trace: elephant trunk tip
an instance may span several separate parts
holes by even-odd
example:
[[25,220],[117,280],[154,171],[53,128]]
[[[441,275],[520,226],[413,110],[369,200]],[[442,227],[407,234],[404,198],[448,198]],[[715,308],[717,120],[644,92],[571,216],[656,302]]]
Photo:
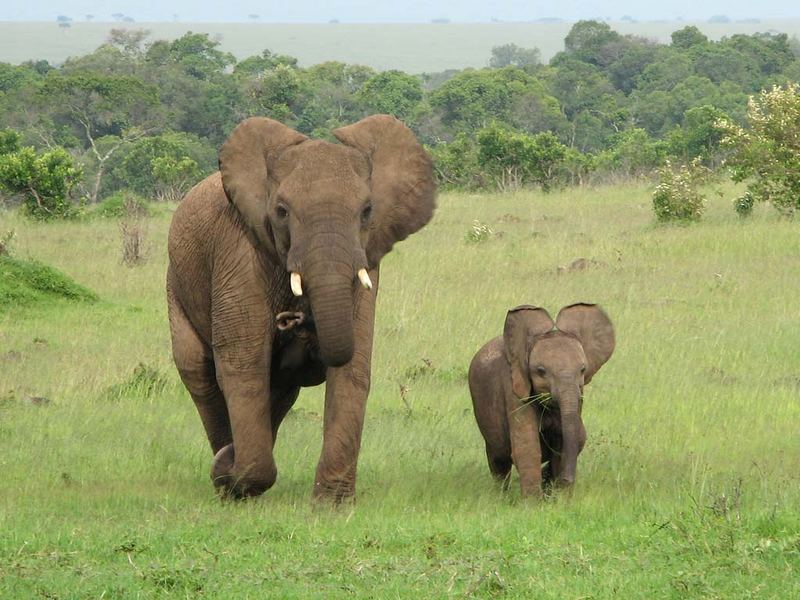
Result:
[[325,365],[331,367],[340,367],[351,361],[354,353],[352,346],[339,349],[334,349],[320,348],[320,358]]
[[569,474],[563,474],[559,477],[558,482],[559,486],[566,488],[571,487],[575,482],[575,476],[573,472]]

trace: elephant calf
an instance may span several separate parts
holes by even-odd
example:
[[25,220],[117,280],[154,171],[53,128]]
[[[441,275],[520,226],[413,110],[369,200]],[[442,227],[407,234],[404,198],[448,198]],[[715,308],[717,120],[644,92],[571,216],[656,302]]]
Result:
[[503,336],[492,339],[477,352],[470,365],[469,384],[476,420],[484,438],[490,472],[498,479],[506,481],[513,463],[519,473],[522,496],[540,495],[542,481],[567,486],[574,483],[578,455],[584,446],[586,433],[581,417],[583,387],[610,357],[615,347],[613,324],[598,305],[578,303],[562,308],[554,322],[545,309],[525,305],[509,310],[505,322]]

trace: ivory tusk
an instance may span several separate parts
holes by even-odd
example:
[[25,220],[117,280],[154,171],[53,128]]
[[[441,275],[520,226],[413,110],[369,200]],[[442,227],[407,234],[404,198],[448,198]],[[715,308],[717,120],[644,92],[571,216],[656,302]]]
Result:
[[364,288],[368,290],[372,289],[373,285],[366,269],[364,267],[358,271],[358,276],[359,280]]
[[291,272],[290,283],[291,289],[294,295],[299,297],[303,295],[303,293],[300,274],[296,272]]

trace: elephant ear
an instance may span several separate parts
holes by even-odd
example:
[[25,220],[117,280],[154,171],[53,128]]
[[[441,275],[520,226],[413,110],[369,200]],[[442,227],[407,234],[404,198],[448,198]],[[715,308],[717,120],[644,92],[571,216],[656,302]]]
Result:
[[253,117],[245,120],[236,126],[219,151],[219,166],[224,190],[229,200],[237,209],[246,224],[255,234],[259,242],[274,253],[274,244],[269,228],[267,216],[269,196],[274,182],[270,181],[268,166],[285,148],[301,143],[309,138],[274,120],[262,117]]
[[333,135],[341,142],[358,150],[367,157],[371,165],[372,219],[366,251],[370,267],[375,267],[396,242],[403,240],[429,222],[435,207],[436,188],[431,159],[408,127],[394,117],[387,115],[373,115],[351,125],[334,130]]
[[512,388],[515,395],[519,398],[527,398],[530,393],[529,355],[533,345],[534,338],[553,329],[554,325],[552,318],[545,309],[528,305],[522,305],[508,311],[505,322],[503,334],[506,358],[511,368]]
[[582,345],[587,359],[586,371],[584,375],[584,382],[589,383],[594,375],[611,356],[615,347],[615,336],[613,326],[608,316],[598,305],[594,304],[577,303],[563,308],[559,313],[556,320],[556,325],[558,329],[576,336]]

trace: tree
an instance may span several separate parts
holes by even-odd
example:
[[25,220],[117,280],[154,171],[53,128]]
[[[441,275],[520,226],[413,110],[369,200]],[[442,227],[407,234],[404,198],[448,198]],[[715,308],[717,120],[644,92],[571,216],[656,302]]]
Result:
[[57,148],[38,154],[33,147],[23,147],[11,152],[0,154],[0,188],[12,194],[21,196],[25,210],[33,218],[43,220],[68,217],[74,215],[74,206],[72,202],[72,194],[82,175],[80,168],[74,165],[72,157],[63,148]]
[[370,112],[390,114],[402,120],[408,120],[422,99],[422,87],[419,78],[396,70],[391,70],[377,73],[365,82],[359,91],[358,96]]
[[723,135],[721,144],[732,152],[726,161],[735,182],[747,182],[747,190],[753,200],[770,203],[781,212],[791,215],[800,208],[800,84],[793,83],[782,87],[776,86],[750,98],[747,113],[748,130],[728,119],[721,119],[715,124]]
[[20,148],[21,135],[17,132],[9,128],[0,130],[0,156],[18,151]]
[[156,183],[156,196],[158,200],[179,201],[191,187],[201,179],[201,171],[196,161],[186,156],[178,159],[171,156],[160,156],[151,160],[152,173]]
[[542,186],[544,191],[548,191],[553,185],[559,164],[566,156],[567,148],[559,142],[556,136],[549,132],[545,132],[534,135],[516,132],[496,125],[478,131],[477,138],[479,163],[484,166],[494,178],[500,190],[515,189],[526,183],[536,183]]
[[619,54],[624,44],[623,36],[610,28],[609,24],[593,20],[582,20],[574,24],[565,38],[564,43],[566,53],[582,61],[603,67],[607,66],[619,58]]
[[625,176],[627,178],[639,177],[649,175],[663,162],[666,151],[664,142],[651,138],[645,130],[638,128],[630,128],[614,136],[611,148],[600,153],[597,158],[597,170]]
[[105,193],[127,187],[143,196],[174,200],[180,197],[187,191],[187,187],[213,171],[216,167],[216,149],[205,141],[195,136],[180,132],[167,131],[159,135],[142,138],[133,142],[114,157],[109,165],[110,175]]
[[223,73],[226,68],[236,63],[235,57],[231,54],[218,50],[219,42],[210,39],[208,33],[194,33],[190,31],[183,36],[168,44],[168,52],[169,60],[179,65],[190,75],[195,78],[204,80]]
[[685,163],[699,157],[701,160],[708,161],[713,158],[718,149],[722,134],[715,125],[716,122],[728,118],[722,110],[710,105],[704,105],[688,109],[684,114],[682,126],[672,130],[667,137],[670,155],[680,157]]
[[671,34],[672,46],[675,48],[682,50],[687,50],[694,47],[703,46],[708,43],[708,39],[696,26],[688,26],[676,31]]
[[[107,161],[123,146],[157,129],[159,125],[157,90],[137,78],[124,76],[109,76],[88,72],[65,75],[56,73],[46,78],[39,97],[41,104],[51,109],[51,118],[74,128],[88,144],[88,149],[95,164],[94,182],[89,192],[89,198],[92,203],[97,201]],[[114,139],[101,149],[96,140],[102,137]]]
[[264,76],[269,72],[274,70],[279,66],[284,66],[292,68],[297,68],[297,59],[293,57],[286,55],[272,53],[269,49],[265,49],[260,56],[251,56],[237,63],[234,68],[234,74],[241,77],[259,78]]
[[[443,123],[455,131],[474,131],[493,121],[511,123],[513,110],[520,105],[525,97],[534,97],[541,101],[540,105],[548,111],[547,118],[553,121],[554,126],[558,121],[557,103],[551,97],[540,80],[513,66],[500,69],[465,70],[451,78],[430,94],[430,105],[440,112]],[[554,104],[556,115],[548,110]],[[544,121],[539,114],[537,119],[540,124]]]
[[112,28],[107,38],[107,44],[119,49],[124,55],[138,59],[143,58],[145,53],[145,41],[150,35],[152,31],[145,29],[134,29]]
[[541,64],[540,53],[539,48],[524,48],[512,43],[493,47],[491,51],[492,55],[490,59],[489,66],[493,68],[502,68],[508,66],[515,66],[520,68],[537,66]]

